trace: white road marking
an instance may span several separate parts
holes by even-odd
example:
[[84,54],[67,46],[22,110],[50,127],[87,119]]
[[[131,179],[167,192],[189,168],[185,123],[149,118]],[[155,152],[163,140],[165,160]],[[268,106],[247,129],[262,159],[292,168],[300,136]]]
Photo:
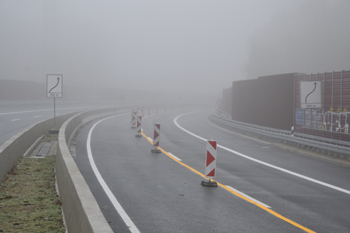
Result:
[[[90,130],[88,135],[87,142],[87,151],[89,160],[92,168],[99,182],[107,195],[115,208],[129,229],[132,233],[138,233],[140,232],[136,226],[134,224],[125,211],[111,191],[106,183],[102,177],[94,161],[93,156],[91,150],[91,138],[92,132],[96,126],[100,123],[105,120],[110,119],[117,116],[111,116],[113,117],[108,117],[101,120],[94,124]],[[130,113],[125,113],[128,114]],[[125,114],[120,114],[123,115]],[[121,115],[116,115],[119,116]]]
[[[26,111],[10,112],[0,113],[0,116],[6,115],[17,114],[29,113],[38,112],[53,111],[53,109],[43,109],[39,110],[34,110]],[[59,108],[59,110],[68,110],[73,109],[71,110],[76,111],[76,109],[81,109],[90,108],[92,107],[75,107],[73,108]]]
[[256,138],[251,137],[241,134],[237,133],[233,131],[228,130],[230,129],[223,128],[215,124],[210,121],[209,122],[216,127],[222,129],[220,130],[224,130],[232,134],[236,135],[240,137],[246,138],[250,140],[256,141],[260,143],[267,144],[267,145],[272,144],[266,141],[261,140]]
[[46,109],[44,110],[38,110],[26,111],[14,112],[0,113],[0,116],[4,115],[19,114],[25,113],[38,112],[49,111],[53,111],[50,109]]
[[237,190],[230,186],[225,186],[227,187],[235,192],[240,194],[245,197],[261,205],[266,207],[267,208],[271,208],[271,207],[255,199],[244,193]]
[[40,115],[36,115],[38,116],[34,116],[34,118],[38,118],[42,116]]
[[166,152],[174,158],[180,161],[183,161],[181,159],[169,152]]
[[[218,143],[217,147],[219,147],[227,151],[247,159],[261,164],[266,166],[289,174],[298,177],[318,184],[350,195],[350,191],[330,184],[311,178],[291,171],[271,164],[262,161],[248,156],[241,153],[228,148],[220,145]],[[173,122],[175,123],[175,125],[187,133],[195,137],[204,141],[208,140],[195,134],[185,129],[178,124],[177,121],[179,117],[189,114],[193,113],[195,112],[191,112],[189,113],[183,114],[176,117]]]
[[14,122],[15,121],[19,121],[21,119],[13,119],[10,121]]
[[149,140],[153,142],[153,138],[152,140],[149,136],[148,138]]

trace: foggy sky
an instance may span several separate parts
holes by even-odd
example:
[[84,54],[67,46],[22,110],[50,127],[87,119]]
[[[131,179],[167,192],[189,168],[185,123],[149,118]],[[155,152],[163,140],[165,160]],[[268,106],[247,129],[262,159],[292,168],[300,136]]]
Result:
[[281,11],[273,17],[271,21],[255,32],[250,41],[249,52],[248,58],[245,65],[245,76],[249,78],[255,78],[259,76],[283,73],[289,73],[296,72],[309,74],[346,70],[350,70],[350,31],[348,26],[350,22],[350,1],[344,0],[327,1],[321,0],[308,0],[286,10]]
[[0,79],[30,80],[45,83],[47,74],[54,73],[63,74],[65,85],[70,85],[152,90],[214,93],[219,96],[222,90],[231,86],[233,81],[248,78],[256,78],[262,75],[292,72],[319,72],[346,69],[349,59],[349,32],[347,24],[349,20],[349,2],[345,0],[333,1],[270,0],[262,1],[207,0],[141,1],[73,1],[63,0],[59,1],[47,0],[40,1],[14,0],[0,0]]

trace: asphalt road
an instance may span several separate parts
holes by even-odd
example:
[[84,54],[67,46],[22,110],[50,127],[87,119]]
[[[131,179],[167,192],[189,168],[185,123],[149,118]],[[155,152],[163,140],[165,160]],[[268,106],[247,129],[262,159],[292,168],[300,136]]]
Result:
[[[183,115],[183,112],[169,112],[147,116],[143,121],[143,135],[153,138],[153,124],[161,123],[160,148],[164,151],[159,154],[151,153],[152,145],[146,137],[135,138],[136,130],[130,128],[130,113],[92,122],[81,129],[76,139],[77,144],[75,159],[108,222],[115,232],[270,232],[350,232],[349,216],[350,212],[350,168],[348,167],[282,149],[272,144],[250,139],[213,125],[208,119],[209,112],[195,112]],[[206,179],[201,175],[204,171],[206,152],[206,139],[213,139],[218,141],[216,178],[219,187],[203,187],[200,182]],[[182,160],[174,159],[168,152]]]
[[[54,117],[54,108],[53,99],[49,99],[46,101],[0,101],[0,145],[1,145],[13,136],[27,127],[35,123]],[[102,106],[95,104],[86,104],[65,102],[59,99],[56,99],[56,116],[67,114],[73,112],[83,111]]]

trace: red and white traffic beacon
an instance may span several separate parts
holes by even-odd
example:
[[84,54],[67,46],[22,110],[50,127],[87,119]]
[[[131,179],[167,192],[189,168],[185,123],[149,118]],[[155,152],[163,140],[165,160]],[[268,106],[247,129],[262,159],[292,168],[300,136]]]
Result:
[[161,150],[157,147],[159,147],[160,139],[160,124],[154,124],[154,135],[153,144],[154,148],[150,151],[153,153],[161,153]]
[[142,116],[136,116],[137,122],[137,134],[136,132],[135,137],[142,137],[141,131],[142,129]]
[[131,116],[132,116],[131,124],[131,128],[136,128],[136,124],[137,120],[136,117],[137,119],[137,111],[136,110],[132,110]]
[[211,181],[215,176],[216,170],[217,150],[217,142],[212,140],[208,141],[207,140],[206,151],[207,152],[206,157],[205,176],[210,180],[208,181],[202,181],[201,184],[202,186],[213,187],[217,187],[217,182],[213,181]]

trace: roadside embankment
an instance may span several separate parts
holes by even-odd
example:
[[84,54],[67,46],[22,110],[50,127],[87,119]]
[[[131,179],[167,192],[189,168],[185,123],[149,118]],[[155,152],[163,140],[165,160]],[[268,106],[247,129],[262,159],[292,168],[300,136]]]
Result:
[[[29,154],[35,147],[40,138],[51,129],[55,127],[54,119],[52,118],[32,125],[26,128],[12,137],[0,146],[0,182],[5,179],[7,174],[12,168],[18,159],[22,156]],[[56,125],[60,125],[76,113],[68,114],[56,117]]]
[[[56,171],[56,179],[67,230],[69,232],[99,232],[112,232],[88,186],[76,165],[70,153],[69,148],[70,142],[79,128],[90,121],[101,117],[118,113],[125,112],[128,107],[121,108],[112,108],[100,110],[96,110],[79,113],[76,112],[61,116],[56,117],[56,125],[62,125],[59,131],[55,165]],[[40,142],[42,137],[55,126],[53,118],[32,125],[23,130],[12,137],[0,146],[0,181],[3,181],[12,170],[17,167],[16,162],[21,162],[20,157],[29,155],[37,146]],[[30,202],[26,202],[22,205],[26,205]]]

